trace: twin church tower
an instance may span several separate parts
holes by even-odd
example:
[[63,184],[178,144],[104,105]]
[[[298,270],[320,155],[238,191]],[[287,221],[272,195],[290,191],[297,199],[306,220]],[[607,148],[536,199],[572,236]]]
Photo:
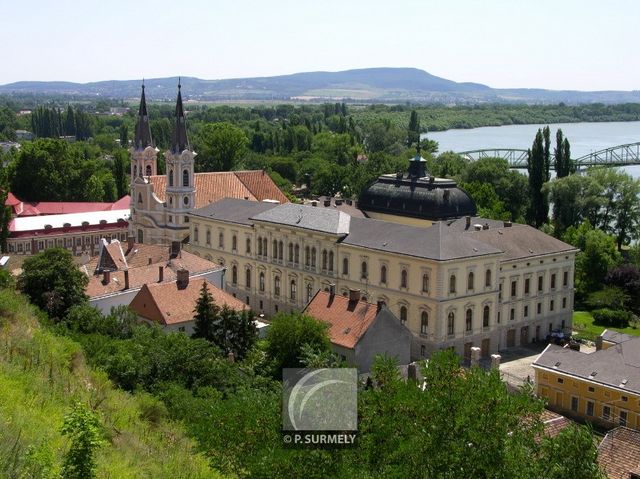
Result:
[[178,91],[170,149],[164,155],[166,166],[166,175],[157,175],[157,156],[159,151],[152,138],[143,83],[139,111],[135,130],[134,143],[130,149],[131,157],[131,213],[130,228],[138,243],[168,244],[174,241],[182,241],[188,236],[189,227],[187,214],[196,207],[196,193],[194,167],[194,159],[196,155],[189,144],[186,127],[186,121],[181,92],[181,86],[179,81]]

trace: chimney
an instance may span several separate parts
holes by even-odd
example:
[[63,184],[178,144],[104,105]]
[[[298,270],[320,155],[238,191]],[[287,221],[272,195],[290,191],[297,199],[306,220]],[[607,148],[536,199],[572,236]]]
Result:
[[491,357],[491,368],[494,369],[499,369],[500,364],[501,360],[501,355],[497,354],[492,354]]
[[183,268],[182,268],[177,271],[177,285],[178,289],[186,289],[189,283],[189,271]]
[[603,349],[603,340],[602,336],[598,336],[596,339],[595,344],[597,352],[598,351]]
[[332,283],[329,286],[329,292],[331,297],[335,296],[336,290],[336,285]]
[[481,348],[477,347],[471,347],[471,366],[478,366],[479,364],[480,357],[481,353]]
[[487,230],[489,229],[489,225],[488,223],[484,223],[484,225],[482,227],[483,230]]
[[349,301],[352,302],[356,302],[360,301],[361,293],[360,289],[349,289]]
[[505,227],[510,227],[512,226],[512,222],[510,221],[504,221],[504,227],[507,228]]
[[385,302],[381,300],[378,300],[377,303],[377,312],[380,312],[381,310],[385,304]]
[[469,229],[471,225],[471,216],[466,216],[466,229]]
[[159,283],[162,283],[164,278],[164,268],[161,264],[158,269],[159,269],[159,273],[158,280]]
[[132,235],[128,235],[127,239],[128,251],[130,251],[134,248],[135,242],[135,237]]
[[171,242],[170,255],[170,259],[172,259],[176,258],[180,255],[181,247],[181,243],[178,241],[173,241]]
[[108,285],[110,283],[111,279],[110,274],[111,276],[111,272],[107,270],[106,269],[103,273],[103,283],[104,285]]
[[126,290],[130,288],[129,272],[128,270],[124,270],[124,283],[125,281],[124,289]]

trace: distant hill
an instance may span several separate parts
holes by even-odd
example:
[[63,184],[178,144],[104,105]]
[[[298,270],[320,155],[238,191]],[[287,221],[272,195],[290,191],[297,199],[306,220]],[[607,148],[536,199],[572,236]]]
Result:
[[[432,75],[425,71],[413,68],[369,68],[332,72],[307,72],[281,76],[214,80],[205,80],[192,77],[182,77],[183,93],[187,99],[210,101],[273,100],[300,100],[323,101],[348,100],[376,102],[476,103],[496,102],[541,103],[589,103],[593,102],[612,103],[640,102],[640,91],[597,91],[593,92],[532,89],[494,89],[479,83],[460,83]],[[121,99],[138,98],[141,80],[120,81],[103,81],[82,84],[62,81],[48,82],[23,81],[0,86],[0,94],[71,95],[81,97],[103,97]],[[153,100],[174,100],[178,77],[145,79],[147,96]]]

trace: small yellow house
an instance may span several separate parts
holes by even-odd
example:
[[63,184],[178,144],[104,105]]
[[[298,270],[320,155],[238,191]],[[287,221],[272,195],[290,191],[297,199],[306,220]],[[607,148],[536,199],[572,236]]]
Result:
[[533,364],[535,371],[537,394],[547,400],[549,408],[572,417],[582,419],[603,427],[625,426],[640,431],[640,337],[605,331],[598,341],[599,348],[596,352],[588,354],[550,344],[536,360]]

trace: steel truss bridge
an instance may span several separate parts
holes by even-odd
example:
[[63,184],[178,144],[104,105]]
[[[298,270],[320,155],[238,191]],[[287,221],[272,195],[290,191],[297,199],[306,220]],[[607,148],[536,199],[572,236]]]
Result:
[[[596,151],[580,157],[572,159],[578,169],[594,166],[619,166],[640,165],[640,142],[620,145]],[[496,157],[504,159],[508,161],[510,168],[517,169],[527,169],[527,150],[517,149],[494,148],[492,149],[482,149],[459,152],[458,154],[469,160],[473,161],[484,158],[492,157]],[[554,161],[552,161],[550,167],[554,170]]]

